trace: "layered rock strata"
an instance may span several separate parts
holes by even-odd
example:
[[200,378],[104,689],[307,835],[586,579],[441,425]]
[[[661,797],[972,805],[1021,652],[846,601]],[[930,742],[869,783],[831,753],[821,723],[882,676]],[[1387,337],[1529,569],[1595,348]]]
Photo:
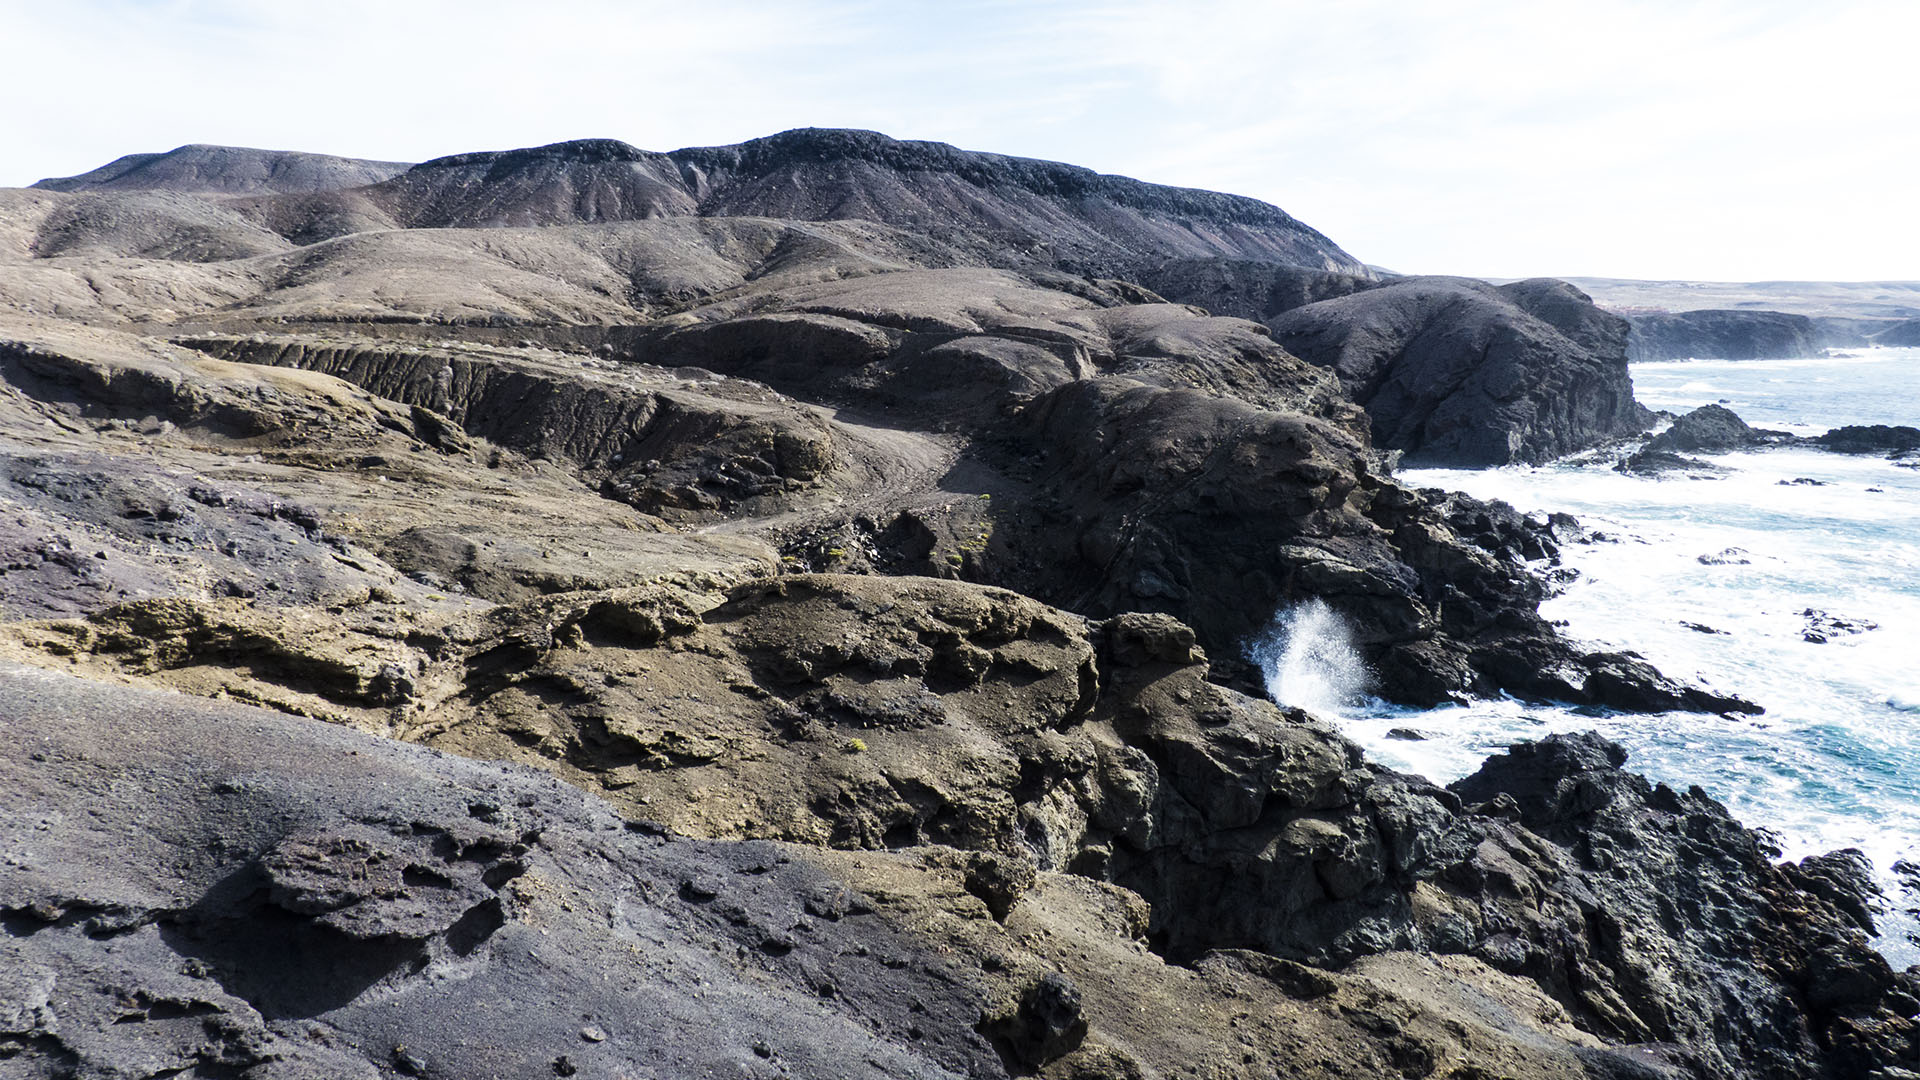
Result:
[[[15,811],[0,827],[0,1063],[25,1075],[464,1076],[474,1075],[1225,1076],[1883,1076],[1915,1066],[1915,985],[1868,948],[1873,903],[1852,854],[1785,865],[1702,792],[1676,793],[1626,774],[1619,748],[1585,737],[1515,749],[1451,790],[1376,767],[1319,721],[1241,692],[1259,681],[1246,647],[1285,605],[1320,599],[1350,620],[1384,694],[1414,703],[1496,692],[1630,710],[1753,706],[1561,639],[1536,611],[1566,523],[1393,481],[1390,432],[1528,458],[1606,441],[1635,423],[1616,323],[1560,283],[1373,282],[1346,254],[1270,205],[858,133],[800,132],[730,148],[651,154],[607,140],[452,157],[356,187],[358,163],[188,149],[48,190],[0,193],[0,727],[0,784]],[[1292,318],[1345,349],[1343,361],[1275,340]]]

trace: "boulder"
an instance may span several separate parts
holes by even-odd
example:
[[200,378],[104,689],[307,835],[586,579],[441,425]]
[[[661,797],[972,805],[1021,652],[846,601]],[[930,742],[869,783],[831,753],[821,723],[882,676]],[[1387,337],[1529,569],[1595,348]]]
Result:
[[1677,453],[1718,452],[1747,448],[1763,441],[1762,434],[1749,426],[1736,414],[1723,406],[1710,404],[1698,408],[1676,419],[1670,427],[1647,443],[1645,449],[1650,451]]

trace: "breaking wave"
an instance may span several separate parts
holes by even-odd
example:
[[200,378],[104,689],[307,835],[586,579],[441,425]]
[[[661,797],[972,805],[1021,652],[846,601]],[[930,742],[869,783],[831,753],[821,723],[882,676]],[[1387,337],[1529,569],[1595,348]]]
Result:
[[1263,670],[1267,693],[1274,702],[1324,716],[1337,716],[1367,702],[1373,676],[1354,645],[1351,629],[1342,617],[1317,598],[1284,608],[1252,650],[1252,658]]

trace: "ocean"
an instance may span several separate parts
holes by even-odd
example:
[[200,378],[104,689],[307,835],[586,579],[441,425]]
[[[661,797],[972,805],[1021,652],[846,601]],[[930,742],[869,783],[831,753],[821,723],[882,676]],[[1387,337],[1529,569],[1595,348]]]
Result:
[[[1367,696],[1364,683],[1351,677],[1337,619],[1311,606],[1281,616],[1292,635],[1269,665],[1269,690],[1280,700],[1328,715],[1379,762],[1443,782],[1457,779],[1509,744],[1555,732],[1596,729],[1630,750],[1629,768],[1681,788],[1697,783],[1747,824],[1769,831],[1787,859],[1851,846],[1869,855],[1887,893],[1879,946],[1897,968],[1920,962],[1920,922],[1904,909],[1920,905],[1920,895],[1903,895],[1891,867],[1903,858],[1920,864],[1920,470],[1877,456],[1848,456],[1803,448],[1699,456],[1729,471],[1722,477],[1646,479],[1613,472],[1611,457],[1490,470],[1404,469],[1401,482],[1503,500],[1526,512],[1570,512],[1599,537],[1562,546],[1563,564],[1579,570],[1577,580],[1541,608],[1576,640],[1640,653],[1666,674],[1754,700],[1767,712],[1747,719],[1691,714],[1589,716],[1566,708],[1497,700],[1430,710],[1395,709]],[[1752,425],[1813,435],[1843,424],[1920,424],[1920,349],[1873,349],[1809,360],[1644,362],[1631,368],[1638,398],[1649,407],[1679,413],[1707,403],[1723,403]]]

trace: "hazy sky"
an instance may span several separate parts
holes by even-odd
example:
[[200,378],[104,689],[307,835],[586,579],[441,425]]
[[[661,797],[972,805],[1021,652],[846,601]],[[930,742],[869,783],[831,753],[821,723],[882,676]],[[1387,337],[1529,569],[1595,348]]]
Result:
[[1920,83],[1912,53],[1920,35],[1920,4],[1910,0],[1574,2],[1487,0],[1252,2],[836,2],[529,0],[0,0],[6,106],[0,125],[0,185],[84,171],[120,155],[202,141],[403,160],[593,136],[616,137],[649,149],[728,143],[798,126],[860,127],[983,150],[1056,159],[1150,180],[1250,194],[1277,203],[1367,261],[1405,272],[1754,280],[1920,278]]

